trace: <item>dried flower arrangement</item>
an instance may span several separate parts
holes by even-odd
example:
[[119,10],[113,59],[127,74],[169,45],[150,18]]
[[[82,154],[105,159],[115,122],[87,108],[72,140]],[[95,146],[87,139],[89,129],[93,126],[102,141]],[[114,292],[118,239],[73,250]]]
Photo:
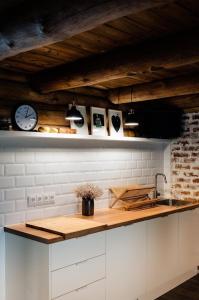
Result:
[[85,184],[84,184],[77,187],[75,191],[77,197],[85,198],[89,198],[94,199],[101,196],[103,193],[103,191],[96,185],[89,183]]

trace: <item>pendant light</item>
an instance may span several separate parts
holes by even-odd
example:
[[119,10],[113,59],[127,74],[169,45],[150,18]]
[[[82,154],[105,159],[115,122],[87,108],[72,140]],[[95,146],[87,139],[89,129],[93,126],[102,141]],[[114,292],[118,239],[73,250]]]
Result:
[[[135,127],[139,125],[138,119],[137,121],[135,114],[135,111],[131,108],[127,113],[125,121],[125,125],[128,126]],[[131,104],[132,102],[132,92],[133,90],[131,86],[131,88]]]
[[79,121],[83,119],[83,117],[79,110],[77,109],[75,104],[75,100],[74,100],[71,107],[67,112],[65,118],[67,120]]

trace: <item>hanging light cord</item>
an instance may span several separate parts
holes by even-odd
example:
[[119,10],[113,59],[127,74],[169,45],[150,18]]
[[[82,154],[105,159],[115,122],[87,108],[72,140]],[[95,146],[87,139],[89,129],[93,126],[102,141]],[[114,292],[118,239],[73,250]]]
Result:
[[133,93],[133,89],[131,85],[131,104],[130,113],[133,114],[134,114],[134,110],[132,109],[132,105]]
[[118,88],[118,107],[120,103],[119,104],[120,96],[120,88]]

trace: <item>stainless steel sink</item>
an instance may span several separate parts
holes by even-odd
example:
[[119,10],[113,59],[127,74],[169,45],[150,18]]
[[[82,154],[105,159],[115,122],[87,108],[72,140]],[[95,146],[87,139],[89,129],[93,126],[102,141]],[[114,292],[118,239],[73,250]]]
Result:
[[157,203],[159,205],[164,205],[177,207],[192,204],[188,201],[183,200],[169,199],[166,199],[162,200],[158,200]]
[[[162,205],[163,206],[176,207],[187,206],[191,204],[192,204],[192,202],[183,200],[169,199],[161,199],[163,200],[154,201],[153,203],[149,203],[145,204],[143,200],[143,202],[142,205],[137,206],[130,209],[129,210],[133,211],[144,210],[154,208]],[[122,208],[118,208],[116,209],[120,209]]]

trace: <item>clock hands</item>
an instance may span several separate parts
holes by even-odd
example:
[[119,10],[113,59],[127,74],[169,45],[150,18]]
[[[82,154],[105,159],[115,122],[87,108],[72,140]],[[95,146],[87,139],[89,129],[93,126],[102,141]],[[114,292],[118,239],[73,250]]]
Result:
[[[32,113],[28,115],[24,118],[27,118],[33,115],[35,113]],[[35,119],[35,118],[34,117],[34,119]]]
[[[28,114],[29,110],[29,108],[28,106],[26,113],[24,117],[25,117],[25,119],[29,118],[31,116],[35,114],[33,113]],[[35,121],[35,118],[34,119]]]
[[25,117],[26,119],[28,116],[29,107],[28,106]]

